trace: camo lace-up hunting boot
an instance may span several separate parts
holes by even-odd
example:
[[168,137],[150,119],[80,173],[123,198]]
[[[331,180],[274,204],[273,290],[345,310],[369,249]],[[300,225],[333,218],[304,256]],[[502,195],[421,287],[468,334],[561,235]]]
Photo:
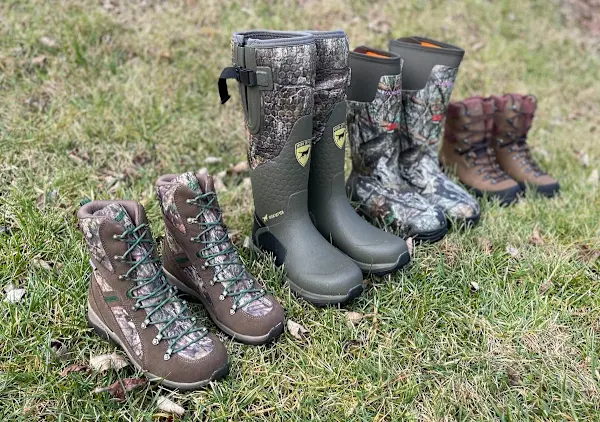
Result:
[[189,172],[181,175],[166,175],[159,178],[156,184],[157,192],[166,227],[163,252],[163,264],[168,280],[181,291],[201,301],[217,326],[229,335],[247,344],[263,344],[271,341],[280,335],[284,328],[284,310],[273,296],[267,294],[263,286],[250,275],[229,238],[214,188],[213,179],[206,173],[196,174]]
[[441,239],[447,232],[446,218],[442,212],[418,193],[402,178],[398,166],[398,160],[400,149],[400,129],[402,125],[402,64],[399,55],[367,47],[357,47],[349,56],[352,78],[348,93],[348,108],[347,121],[351,148],[352,170],[346,184],[348,195],[353,201],[359,204],[359,211],[376,224],[386,227],[391,227],[405,236],[422,240],[435,241]]
[[472,97],[463,101],[450,103],[448,108],[444,133],[444,139],[439,155],[443,167],[455,173],[460,181],[478,196],[485,196],[498,199],[502,205],[506,205],[516,200],[518,195],[521,190],[517,182],[505,173],[500,167],[496,160],[495,153],[491,145],[494,114],[494,104],[493,100],[480,97]]
[[176,296],[177,289],[168,284],[155,250],[156,246],[142,206],[134,201],[93,201],[82,206],[78,212],[79,225],[90,252],[92,271],[88,297],[88,321],[98,334],[111,340],[121,346],[137,369],[143,371],[150,380],[159,381],[167,387],[188,390],[199,388],[226,375],[228,371],[228,359],[226,349],[218,338],[196,323],[196,319],[188,311],[186,303]]
[[390,41],[389,49],[400,56],[404,61],[403,76],[403,119],[402,134],[400,138],[399,171],[403,178],[433,205],[439,207],[450,220],[460,224],[476,224],[481,216],[478,202],[464,189],[449,179],[447,175],[440,168],[438,156],[438,145],[442,126],[460,63],[464,54],[464,50],[446,43],[419,37],[409,37]]
[[315,38],[317,55],[315,99],[313,122],[313,142],[308,192],[309,196],[308,202],[309,210],[317,228],[324,237],[353,260],[363,272],[381,275],[394,271],[407,263],[410,258],[405,241],[398,237],[374,227],[357,215],[346,196],[344,166],[347,134],[346,113],[346,91],[349,77],[348,58],[348,42],[344,31],[332,31],[328,32],[312,32]]
[[542,195],[549,197],[554,196],[560,189],[559,182],[542,170],[533,158],[527,142],[527,136],[532,124],[537,104],[536,96],[531,95],[509,94],[500,97],[496,96],[491,97],[495,103],[496,109],[494,116],[494,128],[492,145],[496,153],[498,162],[503,170],[518,182],[522,189],[529,187],[535,190]]
[[362,272],[354,262],[327,241],[312,224],[308,209],[308,183],[311,159],[316,68],[316,49],[314,35],[302,32],[251,31],[233,34],[233,67],[224,70],[218,83],[222,102],[228,99],[226,78],[235,78],[238,82],[249,135],[248,155],[255,210],[254,224],[252,237],[254,245],[261,250],[274,254],[276,266],[282,265],[291,290],[313,304],[322,305],[346,303],[363,291]]

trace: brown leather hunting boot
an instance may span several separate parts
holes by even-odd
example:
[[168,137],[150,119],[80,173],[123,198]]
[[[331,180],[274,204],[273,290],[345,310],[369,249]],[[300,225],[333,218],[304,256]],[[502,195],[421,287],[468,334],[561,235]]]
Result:
[[163,251],[164,269],[169,281],[181,291],[201,301],[217,326],[227,334],[247,344],[264,344],[278,337],[284,330],[284,310],[272,295],[267,294],[263,286],[250,275],[229,238],[228,232],[222,218],[222,211],[219,205],[212,178],[206,173],[196,174],[189,172],[181,175],[167,175],[160,177],[156,183],[157,192],[165,224],[165,238]]
[[516,200],[521,189],[517,182],[504,172],[496,161],[495,153],[490,144],[493,129],[494,107],[494,101],[477,96],[458,102],[449,103],[445,126],[443,143],[439,153],[440,161],[445,169],[455,173],[460,181],[478,196],[485,196],[498,199],[502,205],[506,205]]
[[185,390],[196,389],[226,375],[228,371],[228,359],[226,349],[218,338],[196,323],[196,319],[189,312],[185,302],[177,298],[175,289],[168,284],[155,250],[156,246],[142,206],[135,201],[93,201],[82,206],[77,214],[80,228],[90,251],[92,271],[88,297],[88,321],[98,334],[113,341],[121,346],[137,369],[143,371],[151,381],[160,381],[167,387]]
[[529,187],[535,190],[542,195],[552,198],[559,190],[559,182],[542,170],[533,158],[527,142],[527,135],[532,123],[537,103],[536,97],[532,95],[507,94],[501,97],[497,96],[490,97],[495,102],[494,125],[492,145],[496,153],[498,163],[504,171],[518,182],[522,189]]

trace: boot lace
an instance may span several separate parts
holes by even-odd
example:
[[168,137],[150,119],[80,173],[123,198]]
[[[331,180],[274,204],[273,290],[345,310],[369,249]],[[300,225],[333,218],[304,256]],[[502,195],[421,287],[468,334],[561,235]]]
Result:
[[[214,277],[209,283],[212,287],[216,283],[222,283],[223,291],[219,298],[220,302],[229,297],[233,297],[233,304],[230,310],[230,314],[235,314],[236,310],[246,306],[258,300],[266,294],[265,290],[254,286],[255,280],[251,277],[247,277],[246,270],[238,255],[236,250],[230,242],[226,227],[222,219],[222,211],[217,203],[217,198],[214,192],[199,193],[194,199],[186,199],[187,203],[200,207],[200,212],[193,218],[189,218],[187,222],[199,224],[202,230],[197,236],[189,239],[193,242],[205,245],[195,255],[205,260],[203,268],[214,268]],[[203,240],[203,236],[220,226],[223,230],[223,236],[215,240]],[[215,221],[208,221],[203,217],[206,212],[214,212],[216,216]],[[246,280],[250,283],[248,285],[244,284],[242,288],[235,291],[230,290],[239,283]],[[237,275],[227,276],[236,272],[236,266],[240,268]],[[250,296],[242,305],[242,298]],[[223,257],[221,262],[216,258]],[[221,245],[225,246],[222,250]]]
[[512,111],[516,113],[512,118],[507,118],[506,121],[514,131],[506,131],[504,139],[498,139],[499,148],[508,148],[508,152],[513,154],[513,160],[521,160],[519,164],[522,167],[527,166],[524,171],[527,173],[534,172],[535,176],[538,177],[546,174],[539,166],[532,156],[531,151],[526,142],[527,140],[527,134],[531,126],[531,124],[524,128],[520,128],[515,125],[515,119],[522,118],[531,122],[534,114],[521,111],[513,103]]
[[[208,333],[207,328],[195,326],[196,318],[187,314],[187,303],[176,296],[177,289],[169,285],[163,272],[159,259],[153,257],[153,252],[157,246],[153,239],[146,237],[146,233],[149,228],[147,224],[141,224],[137,226],[129,225],[125,227],[125,231],[120,235],[114,235],[113,239],[126,243],[129,247],[122,256],[115,256],[115,260],[131,265],[126,274],[118,276],[120,280],[129,280],[136,283],[127,292],[127,297],[136,301],[132,309],[136,311],[142,309],[147,312],[146,318],[141,325],[142,330],[151,325],[162,325],[151,344],[158,345],[161,340],[169,341],[169,345],[163,360],[169,360],[171,355],[179,352],[204,338]],[[158,264],[158,270],[153,272],[151,277],[133,277],[137,269],[143,264]],[[181,303],[180,307],[173,306],[174,309],[178,310],[174,317],[153,320],[152,317],[166,306]],[[185,321],[191,321],[189,327],[176,335],[166,335],[167,329]],[[139,259],[132,259],[131,254],[139,246],[147,252]],[[195,333],[200,333],[191,340],[176,348],[177,343],[186,336]],[[139,291],[147,286],[153,287],[152,291],[147,294],[143,294]],[[149,247],[143,247],[145,243]]]
[[[489,147],[491,135],[491,133],[485,129],[485,116],[481,116],[479,120],[471,118],[468,124],[463,125],[464,129],[469,131],[469,134],[462,140],[462,144],[466,147],[460,147],[455,150],[461,155],[466,155],[470,160],[471,167],[478,167],[477,174],[483,175],[484,180],[491,180],[491,184],[496,184],[508,178],[508,176],[500,167],[495,158],[495,153],[493,149]],[[471,129],[470,126],[479,123],[484,123],[484,129]],[[477,135],[483,135],[481,140],[470,142],[469,137]],[[469,112],[466,110],[466,116]]]

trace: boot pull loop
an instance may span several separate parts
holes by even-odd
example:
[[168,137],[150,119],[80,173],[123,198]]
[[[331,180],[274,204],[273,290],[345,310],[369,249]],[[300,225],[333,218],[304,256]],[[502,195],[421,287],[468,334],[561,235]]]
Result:
[[225,104],[229,100],[230,96],[228,92],[227,83],[227,79],[234,79],[238,82],[250,87],[256,86],[258,83],[256,72],[250,69],[239,67],[226,67],[222,72],[219,78],[218,86],[221,104]]

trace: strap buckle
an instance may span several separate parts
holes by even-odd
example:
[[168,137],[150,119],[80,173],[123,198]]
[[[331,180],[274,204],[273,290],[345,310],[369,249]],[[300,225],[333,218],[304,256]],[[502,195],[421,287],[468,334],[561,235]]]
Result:
[[237,66],[235,67],[228,67],[223,70],[218,81],[218,85],[221,102],[223,105],[229,98],[226,79],[234,79],[240,83],[249,87],[257,86],[258,82],[256,72],[250,69]]

